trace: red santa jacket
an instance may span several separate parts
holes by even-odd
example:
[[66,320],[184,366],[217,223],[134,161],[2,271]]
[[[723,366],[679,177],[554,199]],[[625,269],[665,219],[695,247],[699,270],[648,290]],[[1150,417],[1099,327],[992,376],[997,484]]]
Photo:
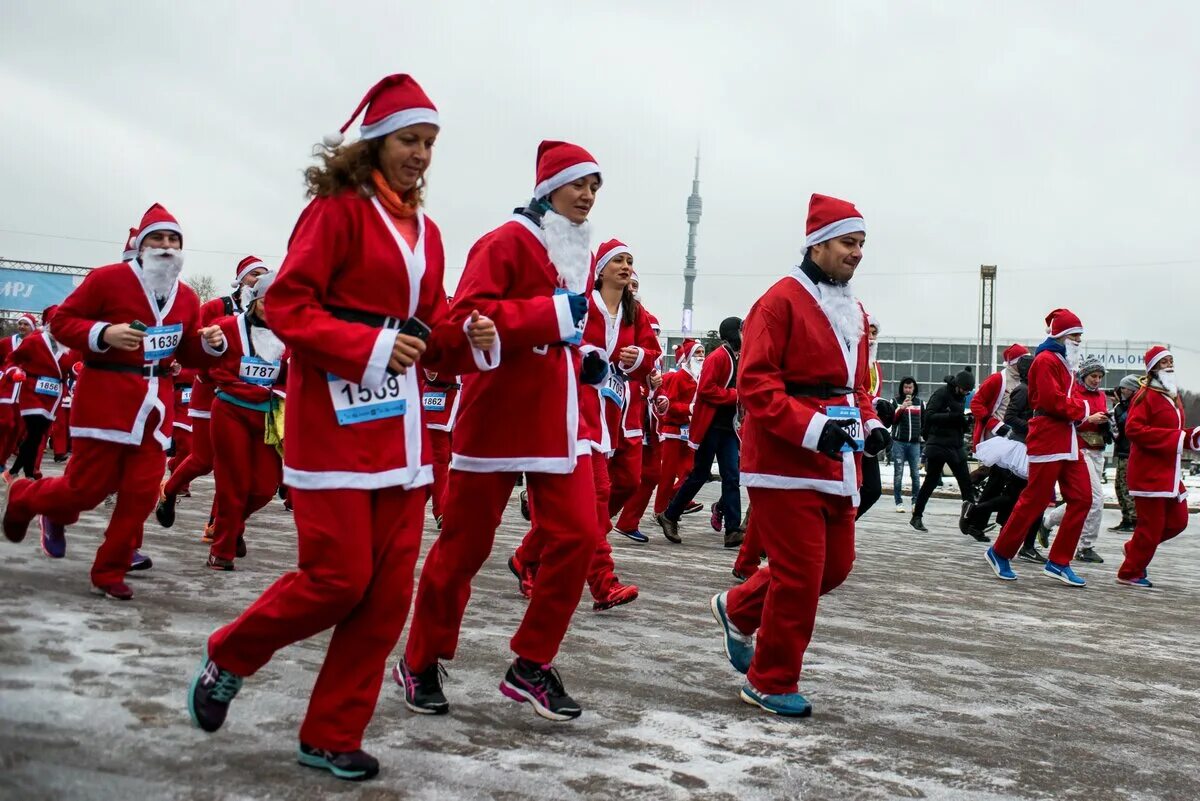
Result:
[[207,371],[210,379],[216,387],[216,397],[243,406],[261,406],[265,412],[273,396],[283,396],[285,392],[289,353],[284,345],[279,353],[265,353],[255,346],[252,327],[244,312],[220,318],[216,321],[225,335],[228,346],[218,363]]
[[[169,445],[174,410],[173,385],[170,368],[174,360],[197,368],[209,365],[220,354],[209,347],[200,336],[199,300],[191,288],[177,281],[161,307],[142,282],[140,266],[134,262],[113,264],[94,269],[57,309],[51,328],[56,339],[80,352],[85,363],[76,385],[70,436],[134,445],[141,444],[148,419],[156,412],[158,425],[152,434],[165,450]],[[101,342],[102,331],[109,325],[139,321],[151,329],[141,348],[132,352],[114,349]]]
[[579,381],[581,349],[564,341],[576,334],[566,294],[554,295],[561,283],[555,267],[549,259],[542,230],[525,216],[517,215],[479,240],[469,251],[464,272],[454,295],[451,318],[462,322],[475,308],[495,321],[503,346],[503,363],[496,369],[477,375],[464,389],[454,436],[451,467],[468,472],[523,471],[563,474],[573,472],[577,459],[592,452],[581,423]]
[[977,446],[986,436],[990,436],[1003,421],[996,418],[995,413],[1008,390],[1006,374],[1007,370],[1002,370],[990,375],[981,382],[971,399],[970,408],[974,421],[972,436],[972,447]]
[[3,365],[3,371],[0,375],[0,405],[14,404],[18,402],[21,386],[21,382],[13,380],[14,367],[10,364],[10,358],[23,339],[15,333],[0,340],[0,365]]
[[[211,405],[215,397],[215,386],[204,369],[195,370],[187,411],[188,418],[211,418]],[[241,311],[236,301],[236,295],[211,298],[201,306],[200,313],[201,326],[208,326],[221,318]]]
[[45,332],[37,332],[26,337],[12,354],[9,361],[10,365],[25,372],[25,377],[18,403],[21,416],[41,416],[53,420],[67,389],[67,383],[72,375],[71,368],[79,358],[61,343],[48,338]]
[[697,450],[720,407],[737,406],[738,396],[735,386],[735,372],[733,359],[727,345],[723,345],[706,356],[697,384],[694,405],[688,438],[690,447]]
[[1035,357],[1028,374],[1027,383],[1030,407],[1035,411],[1030,421],[1026,441],[1030,463],[1072,460],[1079,458],[1079,442],[1075,427],[1093,412],[1103,409],[1092,409],[1087,401],[1079,397],[1078,386],[1064,357],[1050,350],[1041,350]]
[[[1102,429],[1108,428],[1109,422],[1099,423],[1083,422],[1076,426],[1076,431],[1079,438],[1081,448],[1093,450],[1104,450],[1105,446]],[[1082,383],[1077,382],[1076,393],[1079,399],[1087,403],[1091,412],[1103,411],[1107,410],[1107,397],[1102,389],[1092,390],[1087,389]]]
[[1181,401],[1156,388],[1143,386],[1131,400],[1125,424],[1125,433],[1130,443],[1127,478],[1130,495],[1137,497],[1185,498],[1187,494],[1183,483],[1181,457],[1183,448],[1200,449],[1200,429],[1186,429]]
[[78,353],[70,350],[71,358],[68,370],[66,365],[64,365],[65,380],[63,397],[60,404],[60,413],[67,411],[72,407],[74,399],[74,393],[77,380],[83,368],[83,362]]
[[[745,414],[742,426],[742,485],[749,487],[814,490],[826,494],[849,497],[857,503],[861,478],[861,454],[846,451],[838,461],[816,451],[820,436],[833,406],[856,407],[864,433],[882,427],[866,389],[869,355],[866,314],[862,316],[862,334],[855,346],[848,347],[818,301],[822,290],[798,267],[790,275],[773,285],[755,304],[745,320],[739,368],[739,398]],[[823,398],[800,392],[797,388],[827,386],[853,389],[852,394]]]
[[[593,450],[610,456],[620,444],[625,413],[629,403],[631,387],[630,381],[639,381],[648,376],[661,353],[647,314],[640,304],[636,304],[635,318],[632,324],[624,323],[624,305],[619,308],[615,319],[610,317],[600,294],[598,290],[592,293],[581,349],[583,353],[594,350],[600,353],[610,365],[610,378],[600,386],[582,386],[580,403],[583,429]],[[638,356],[628,370],[620,364],[619,354],[626,346],[638,350]]]
[[687,441],[689,437],[692,410],[696,392],[697,382],[687,370],[677,369],[663,375],[663,383],[655,395],[668,398],[668,410],[659,417],[660,440],[681,439]]
[[422,414],[426,427],[432,430],[452,432],[457,415],[464,377],[457,375],[444,376],[434,371],[424,371],[424,379],[422,393]]
[[174,407],[175,411],[173,426],[188,431],[192,431],[190,411],[191,399],[195,380],[200,371],[195,368],[183,368],[173,377],[174,391]]
[[[484,356],[472,350],[461,324],[447,325],[443,282],[444,256],[440,233],[431,219],[418,211],[416,247],[411,249],[380,202],[349,190],[333,197],[314,199],[301,214],[291,238],[286,258],[265,299],[270,326],[290,350],[285,423],[284,484],[301,489],[375,489],[398,486],[411,490],[432,483],[430,447],[421,416],[420,367],[453,373],[488,365]],[[431,328],[426,350],[418,364],[399,376],[386,371],[398,329],[414,316]],[[498,361],[498,346],[489,356]]]

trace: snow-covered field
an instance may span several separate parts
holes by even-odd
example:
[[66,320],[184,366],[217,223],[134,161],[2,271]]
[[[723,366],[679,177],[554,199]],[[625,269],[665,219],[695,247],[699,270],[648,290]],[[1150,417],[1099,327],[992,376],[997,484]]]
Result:
[[1005,585],[992,578],[978,545],[955,529],[956,503],[935,499],[926,516],[928,535],[909,530],[886,496],[860,526],[856,569],[847,584],[824,600],[802,685],[816,708],[812,720],[775,719],[738,701],[739,678],[726,663],[707,605],[709,596],[729,585],[732,557],[698,516],[685,519],[683,546],[672,546],[656,533],[647,547],[612,538],[622,579],[639,584],[643,596],[631,606],[596,614],[583,602],[558,662],[568,688],[587,710],[578,722],[553,725],[501,697],[496,688],[510,656],[506,644],[524,604],[503,562],[524,529],[513,502],[492,558],[478,578],[457,660],[449,665],[450,716],[426,719],[406,712],[398,689],[387,679],[365,746],[380,758],[384,771],[375,782],[353,786],[294,765],[295,733],[326,644],[323,636],[287,649],[245,685],[222,732],[208,736],[189,726],[184,694],[207,633],[236,614],[294,561],[294,531],[278,502],[250,522],[248,558],[231,575],[207,571],[198,537],[212,485],[202,480],[171,531],[147,526],[146,550],[157,561],[154,570],[131,579],[139,596],[127,604],[89,596],[87,574],[105,513],[88,514],[71,532],[68,558],[55,563],[41,555],[34,537],[19,546],[0,542],[0,797],[16,799],[731,799],[1195,799],[1200,780],[1200,549],[1191,530],[1162,548],[1150,574],[1160,587],[1144,593],[1113,583],[1122,540],[1106,531],[1097,546],[1107,563],[1079,569],[1091,585],[1080,591],[1040,578],[1032,565],[1018,564],[1021,581]]

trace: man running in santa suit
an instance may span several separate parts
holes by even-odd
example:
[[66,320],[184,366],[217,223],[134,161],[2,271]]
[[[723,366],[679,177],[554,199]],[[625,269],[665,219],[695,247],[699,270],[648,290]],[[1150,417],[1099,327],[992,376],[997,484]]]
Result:
[[744,701],[779,715],[801,717],[811,714],[811,704],[797,691],[803,656],[811,638],[819,596],[839,586],[849,574],[854,560],[855,507],[859,499],[861,452],[877,453],[889,446],[889,435],[877,418],[867,389],[868,353],[865,315],[848,285],[862,257],[865,223],[853,204],[834,198],[813,194],[809,208],[805,259],[755,303],[745,321],[738,388],[745,415],[742,427],[742,481],[748,489],[754,525],[771,560],[744,583],[711,599],[711,610],[723,628],[726,653],[734,667],[748,678],[740,696]]
[[75,451],[62,477],[38,481],[18,480],[11,486],[3,520],[4,533],[14,543],[22,540],[33,517],[41,513],[43,529],[59,539],[80,514],[100,504],[109,493],[117,492],[116,505],[91,571],[91,582],[98,592],[123,601],[133,598],[133,592],[123,580],[142,532],[143,522],[155,505],[156,488],[164,468],[173,414],[173,386],[169,375],[174,360],[205,367],[225,350],[225,340],[218,326],[200,327],[198,297],[177,279],[183,264],[181,227],[162,205],[155,204],[144,214],[136,241],[137,258],[132,262],[94,268],[56,311],[53,327],[55,338],[84,354],[84,367],[79,377],[71,432]]
[[[19,412],[19,396],[25,376],[24,371],[10,364],[9,359],[23,340],[35,332],[38,327],[36,317],[31,313],[26,312],[17,319],[17,332],[0,340],[0,365],[3,365],[3,371],[0,375],[0,464],[7,464],[9,458],[16,450],[23,436],[23,426]],[[5,468],[2,476],[5,483],[11,483],[12,478]]]
[[1051,501],[1057,483],[1067,507],[1043,569],[1044,575],[1072,586],[1085,587],[1085,582],[1070,567],[1092,500],[1091,482],[1085,457],[1080,448],[1076,428],[1081,423],[1104,423],[1107,419],[1107,409],[1096,410],[1078,396],[1074,375],[1081,358],[1083,325],[1075,314],[1065,309],[1055,309],[1046,318],[1048,338],[1038,347],[1027,377],[1029,404],[1033,411],[1026,440],[1029,463],[1028,483],[995,542],[985,553],[986,560],[999,579],[1012,581],[1018,579],[1010,563],[1024,542],[1029,529],[1041,516]]
[[[211,434],[211,411],[215,396],[215,384],[203,369],[196,373],[189,399],[188,414],[192,425],[191,450],[186,459],[173,469],[170,476],[163,484],[155,514],[159,524],[169,528],[174,524],[176,499],[192,481],[213,471],[213,440]],[[210,299],[201,306],[201,325],[211,326],[217,319],[243,312],[248,304],[250,295],[257,280],[270,271],[257,256],[244,257],[237,265],[235,279],[230,285],[237,291],[229,295]],[[201,541],[212,543],[213,522],[217,512],[215,504]]]
[[422,714],[441,714],[449,710],[439,677],[439,663],[454,657],[472,580],[491,552],[495,533],[519,472],[523,472],[546,542],[530,603],[510,645],[517,656],[500,685],[502,693],[516,701],[529,701],[538,715],[558,721],[579,717],[582,708],[568,695],[552,663],[578,602],[595,545],[595,497],[590,450],[580,423],[580,382],[598,384],[608,372],[601,354],[582,355],[579,346],[587,314],[592,266],[587,219],[601,182],[600,169],[590,154],[574,144],[544,141],[538,148],[534,197],[530,204],[473,245],[455,295],[450,319],[462,319],[474,308],[494,319],[502,340],[503,363],[495,370],[476,376],[465,389],[456,426],[443,528],[424,562],[404,658],[393,673],[404,686],[406,706]]
[[1146,374],[1139,389],[1130,402],[1125,431],[1130,443],[1128,470],[1128,488],[1136,506],[1137,520],[1134,533],[1124,547],[1125,557],[1117,573],[1117,583],[1144,589],[1153,588],[1146,571],[1159,545],[1181,533],[1188,526],[1187,492],[1182,479],[1181,454],[1183,450],[1200,450],[1200,428],[1187,428],[1176,378],[1173,356],[1164,346],[1152,346],[1145,355]]

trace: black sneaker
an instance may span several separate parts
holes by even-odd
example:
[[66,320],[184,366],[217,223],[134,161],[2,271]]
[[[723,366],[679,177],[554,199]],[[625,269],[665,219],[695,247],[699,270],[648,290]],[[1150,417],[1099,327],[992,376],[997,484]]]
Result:
[[1036,564],[1047,564],[1047,559],[1034,546],[1022,546],[1017,555],[1019,559]]
[[363,781],[375,777],[379,771],[379,764],[376,759],[360,749],[352,752],[336,752],[315,748],[300,742],[297,757],[299,765],[330,771],[337,778],[352,781]]
[[520,513],[526,521],[531,521],[531,513],[528,498],[527,490],[521,490],[519,494]]
[[155,517],[162,527],[167,528],[172,527],[175,521],[175,508],[177,497],[174,495],[163,494],[161,497],[155,509]]
[[973,526],[968,526],[964,533],[979,542],[989,542],[991,541],[989,536],[979,529]]
[[1119,524],[1113,527],[1109,528],[1109,531],[1116,532],[1130,532],[1134,531],[1136,524],[1132,521],[1122,520]]
[[974,510],[974,502],[969,500],[963,502],[961,508],[959,522],[960,531],[964,534],[970,535],[969,527],[970,528],[969,519]]
[[551,721],[564,721],[580,717],[582,709],[566,692],[558,671],[548,664],[539,664],[518,657],[513,662],[500,685],[502,695],[519,702],[530,702],[538,715]]
[[910,523],[911,527],[922,532],[928,532],[928,530],[923,523],[922,515],[913,514],[911,518]]
[[216,732],[225,721],[229,705],[243,685],[242,677],[222,669],[206,655],[192,682],[188,699],[188,707],[191,718],[198,727],[207,732]]
[[392,675],[395,682],[404,689],[405,705],[412,711],[419,714],[432,715],[447,714],[449,707],[448,702],[442,690],[442,677],[446,675],[445,670],[438,661],[419,674],[411,671],[405,660],[401,659],[393,668]]
[[1049,546],[1050,529],[1044,524],[1044,517],[1041,523],[1040,521],[1036,536],[1037,544],[1044,548],[1048,548]]
[[655,515],[656,522],[661,526],[664,535],[666,539],[673,543],[678,544],[682,542],[678,532],[678,521],[672,521],[665,517],[665,513]]
[[239,535],[236,542],[235,554],[237,558],[245,558],[248,552],[244,536]]
[[1075,560],[1087,563],[1092,563],[1099,564],[1104,562],[1103,558],[1092,548],[1084,548],[1078,551],[1075,556]]
[[745,532],[741,529],[733,529],[725,532],[724,537],[724,547],[728,549],[739,548],[744,540]]

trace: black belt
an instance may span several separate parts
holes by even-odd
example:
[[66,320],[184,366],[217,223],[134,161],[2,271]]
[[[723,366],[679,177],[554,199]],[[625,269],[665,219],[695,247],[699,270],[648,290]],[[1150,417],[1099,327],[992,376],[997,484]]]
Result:
[[380,328],[398,330],[404,326],[406,320],[391,316],[341,307],[326,307],[327,311],[337,319],[344,321],[364,324],[374,328]]
[[170,368],[157,364],[134,365],[108,362],[84,361],[85,368],[114,372],[134,374],[147,378],[164,376],[170,374]]
[[426,386],[427,389],[440,390],[460,390],[462,385],[459,383],[446,383],[427,381]]
[[785,382],[785,393],[792,397],[812,397],[822,399],[826,399],[849,396],[854,394],[855,390],[848,387],[826,383],[811,385],[804,385]]
[[192,387],[192,383],[175,383],[174,388],[177,390],[182,390],[187,389]]

